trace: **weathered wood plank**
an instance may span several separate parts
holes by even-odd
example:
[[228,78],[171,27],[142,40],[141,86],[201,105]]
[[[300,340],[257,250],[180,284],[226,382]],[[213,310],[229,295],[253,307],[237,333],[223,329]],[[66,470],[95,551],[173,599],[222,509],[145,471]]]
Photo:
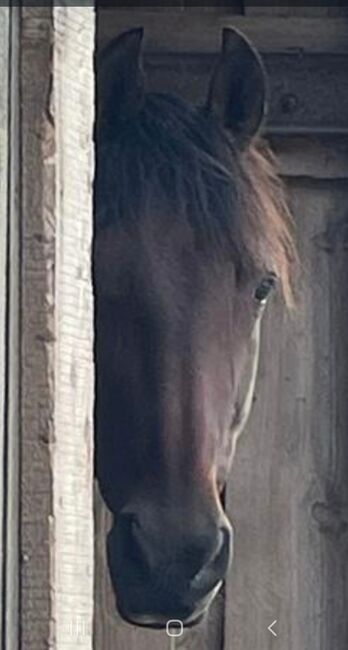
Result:
[[244,14],[247,16],[254,16],[261,17],[270,16],[275,17],[322,18],[328,16],[328,6],[324,6],[324,2],[317,3],[317,6],[286,6],[282,3],[275,4],[271,6],[267,6],[260,3],[258,6],[254,0],[251,0],[250,4],[247,0],[244,3]]
[[344,650],[348,642],[347,604],[348,600],[346,555],[347,543],[347,490],[348,451],[347,438],[348,416],[346,394],[348,384],[347,311],[346,291],[348,276],[347,241],[347,188],[345,183],[297,181],[291,183],[292,202],[297,218],[297,226],[303,273],[298,312],[293,319],[285,317],[277,300],[266,316],[263,332],[260,372],[255,405],[250,423],[241,439],[228,490],[227,504],[236,528],[235,565],[227,585],[225,649],[241,650],[247,648],[271,647],[272,638],[266,627],[277,618],[277,641],[284,650],[330,648],[334,639],[335,650]]
[[52,346],[46,345],[45,340],[52,329],[53,315],[49,308],[54,282],[52,239],[55,219],[49,220],[42,210],[43,203],[54,213],[52,202],[44,195],[52,191],[53,180],[45,179],[44,149],[46,140],[42,127],[43,115],[46,119],[46,102],[49,88],[51,69],[51,56],[49,39],[51,20],[49,9],[40,16],[45,25],[47,36],[32,41],[30,37],[31,9],[24,11],[21,22],[21,88],[22,108],[21,117],[22,197],[23,219],[21,234],[23,245],[21,301],[21,419],[21,482],[20,486],[21,506],[21,598],[23,613],[21,617],[22,647],[43,649],[50,634],[49,624],[51,603],[50,584],[50,542],[48,522],[52,516],[52,491],[49,449],[46,441],[53,438],[54,407],[51,383],[54,365]]
[[6,650],[18,650],[20,638],[20,548],[19,538],[20,508],[19,482],[20,470],[20,444],[21,422],[20,415],[21,341],[20,317],[21,275],[21,223],[20,200],[20,135],[19,131],[20,115],[19,103],[20,91],[19,83],[20,47],[20,15],[19,8],[12,7],[10,11],[10,40],[9,97],[10,107],[8,127],[9,131],[8,142],[9,177],[8,196],[8,264],[7,363],[7,412],[6,471],[6,548],[5,578],[6,582],[4,598],[5,609],[4,630],[4,642]]
[[0,85],[1,89],[0,102],[0,159],[1,163],[0,186],[0,383],[0,474],[1,478],[0,511],[1,522],[0,527],[1,564],[0,571],[1,602],[0,607],[0,636],[5,650],[18,650],[19,626],[19,561],[18,526],[19,501],[18,486],[19,464],[19,334],[19,287],[20,279],[19,256],[18,165],[19,158],[18,119],[18,9],[0,8]]
[[199,0],[195,3],[190,0],[171,0],[170,4],[164,5],[162,0],[142,0],[141,7],[138,0],[135,2],[127,2],[127,4],[117,9],[125,9],[134,13],[145,12],[167,13],[177,9],[178,10],[188,12],[195,11],[199,6],[199,11],[209,13],[222,12],[226,13],[226,8],[229,14],[243,14],[243,0],[232,0],[228,3],[224,0],[216,0],[213,7],[210,0]]
[[[0,483],[0,593],[4,593],[4,575],[5,551],[3,526],[6,508],[6,487],[4,479],[6,434],[5,419],[5,408],[7,371],[6,354],[6,325],[7,303],[7,239],[8,217],[7,213],[8,203],[8,185],[9,175],[8,142],[9,135],[8,131],[9,111],[10,107],[9,92],[10,40],[10,16],[8,8],[0,7],[0,86],[1,90],[0,97],[0,159],[2,163],[2,172],[0,176],[0,474],[1,478]],[[5,605],[1,601],[0,606],[0,638],[2,638],[3,609]]]
[[21,27],[22,228],[22,267],[21,414],[22,424],[21,447],[21,541],[22,549],[21,598],[21,648],[28,650],[46,650],[48,646],[64,650],[79,648],[92,649],[93,564],[93,492],[92,488],[93,448],[93,322],[91,268],[93,147],[92,139],[94,102],[93,56],[94,44],[94,14],[92,8],[32,8],[23,9]]
[[[56,128],[56,237],[55,283],[56,287],[55,416],[55,441],[51,449],[54,496],[53,506],[56,525],[54,531],[55,557],[52,575],[55,597],[53,612],[56,620],[56,649],[73,650],[78,645],[88,650],[92,648],[94,547],[93,496],[93,412],[94,390],[93,363],[93,315],[91,269],[91,257],[94,156],[93,132],[94,114],[94,7],[61,7],[53,10],[53,23],[55,44],[52,91],[46,106]],[[46,161],[48,165],[52,152],[48,151]]]
[[348,178],[348,138],[343,138],[340,136],[320,137],[320,138],[307,135],[300,137],[295,136],[291,137],[270,135],[268,138],[279,161],[279,170],[282,175],[288,177],[304,177],[320,179],[341,179]]
[[347,35],[347,18],[311,18],[275,17],[269,16],[263,17],[232,16],[228,13],[204,12],[200,10],[178,11],[168,9],[165,13],[145,11],[130,12],[124,9],[100,8],[98,12],[98,41],[101,46],[122,31],[141,25],[145,27],[146,46],[149,50],[194,53],[214,53],[220,50],[221,29],[230,25],[242,30],[255,44],[262,51],[272,51],[301,50],[314,53],[327,52],[348,52]]
[[[291,53],[265,53],[263,57],[269,80],[269,94],[270,98],[265,131],[271,134],[332,134],[339,133],[348,137],[348,81],[347,77],[348,55],[334,55]],[[152,91],[164,90],[176,93],[196,104],[202,104],[205,100],[210,79],[216,60],[216,55],[202,54],[169,53],[145,54],[144,58],[148,89]]]
[[321,18],[326,17],[348,16],[348,7],[336,1],[333,5],[328,2],[326,6],[324,2],[316,3],[299,6],[290,5],[286,7],[284,3],[278,3],[271,6],[262,5],[262,3],[256,4],[255,0],[249,3],[248,0],[244,2],[244,14],[247,16],[256,16],[260,17],[269,16],[294,17],[294,16],[304,18],[302,17],[312,18],[317,17]]

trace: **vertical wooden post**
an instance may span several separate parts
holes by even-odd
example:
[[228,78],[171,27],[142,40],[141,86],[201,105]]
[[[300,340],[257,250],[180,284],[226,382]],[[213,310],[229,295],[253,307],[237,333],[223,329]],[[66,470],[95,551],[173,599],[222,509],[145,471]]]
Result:
[[19,496],[18,486],[19,466],[19,390],[20,339],[19,320],[20,301],[19,214],[19,163],[18,110],[19,97],[18,88],[18,41],[19,15],[18,8],[2,7],[0,11],[0,48],[1,54],[0,85],[1,89],[0,110],[0,154],[1,166],[0,189],[0,329],[1,336],[0,351],[0,440],[1,486],[0,503],[1,525],[1,606],[1,644],[7,650],[18,650],[19,634]]
[[[4,565],[5,549],[3,525],[5,516],[6,504],[6,492],[4,474],[6,438],[6,411],[5,407],[6,391],[6,340],[7,320],[6,316],[7,308],[7,233],[8,226],[7,215],[9,161],[8,160],[8,130],[9,108],[9,73],[10,39],[10,20],[9,9],[5,7],[0,7],[0,86],[1,90],[0,97],[0,157],[1,163],[0,186],[0,474],[1,478],[0,483],[0,593],[3,594],[4,584]],[[0,605],[0,640],[3,634],[3,621],[5,608],[1,598]]]
[[21,376],[20,380],[21,454],[20,514],[21,562],[20,609],[21,649],[30,650],[92,648],[93,572],[93,425],[93,315],[91,273],[94,89],[93,55],[94,49],[94,10],[90,7],[47,7],[22,8],[20,21],[21,141]]

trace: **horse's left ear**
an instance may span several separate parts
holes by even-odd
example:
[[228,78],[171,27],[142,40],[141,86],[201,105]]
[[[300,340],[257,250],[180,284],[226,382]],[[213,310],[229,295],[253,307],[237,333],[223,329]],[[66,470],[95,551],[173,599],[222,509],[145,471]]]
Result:
[[244,36],[235,29],[225,28],[223,32],[223,39],[222,50],[211,80],[208,94],[207,105],[208,110],[214,113],[222,122],[224,126],[232,131],[238,144],[242,147],[246,146],[258,132],[266,112],[266,105],[267,87],[265,70],[259,54]]
[[120,119],[136,114],[141,107],[144,95],[144,76],[141,64],[141,48],[143,36],[143,28],[136,28],[123,33],[104,48],[98,58],[97,63],[98,116],[98,120],[104,125],[111,126]]

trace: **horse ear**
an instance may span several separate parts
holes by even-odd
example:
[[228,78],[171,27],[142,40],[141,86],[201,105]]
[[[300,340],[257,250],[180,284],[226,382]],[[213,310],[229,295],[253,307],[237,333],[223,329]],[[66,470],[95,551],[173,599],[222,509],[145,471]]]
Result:
[[238,144],[243,147],[249,143],[258,132],[266,112],[266,73],[259,54],[244,36],[235,29],[225,28],[223,31],[222,50],[211,80],[208,94],[207,105],[208,110],[214,113],[222,122],[224,126],[232,131]]
[[141,107],[144,94],[144,77],[141,65],[141,46],[143,35],[143,28],[137,28],[123,33],[118,37],[110,42],[102,51],[97,62],[97,86],[99,102],[98,111],[98,121],[101,120],[102,124],[110,126],[121,118],[136,114]]

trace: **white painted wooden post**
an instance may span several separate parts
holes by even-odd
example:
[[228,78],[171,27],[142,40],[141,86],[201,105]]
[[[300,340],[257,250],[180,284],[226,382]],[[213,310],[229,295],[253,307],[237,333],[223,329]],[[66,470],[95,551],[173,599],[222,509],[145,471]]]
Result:
[[54,620],[58,621],[56,632],[57,650],[64,647],[74,650],[77,644],[87,649],[92,647],[93,583],[93,404],[94,390],[92,373],[93,361],[93,332],[91,278],[92,197],[93,161],[94,76],[93,71],[94,33],[94,14],[91,8],[54,9],[53,94],[51,98],[56,134],[56,242],[56,332],[55,441],[52,448],[54,526],[53,530],[56,558],[53,577],[56,590],[53,606]]

